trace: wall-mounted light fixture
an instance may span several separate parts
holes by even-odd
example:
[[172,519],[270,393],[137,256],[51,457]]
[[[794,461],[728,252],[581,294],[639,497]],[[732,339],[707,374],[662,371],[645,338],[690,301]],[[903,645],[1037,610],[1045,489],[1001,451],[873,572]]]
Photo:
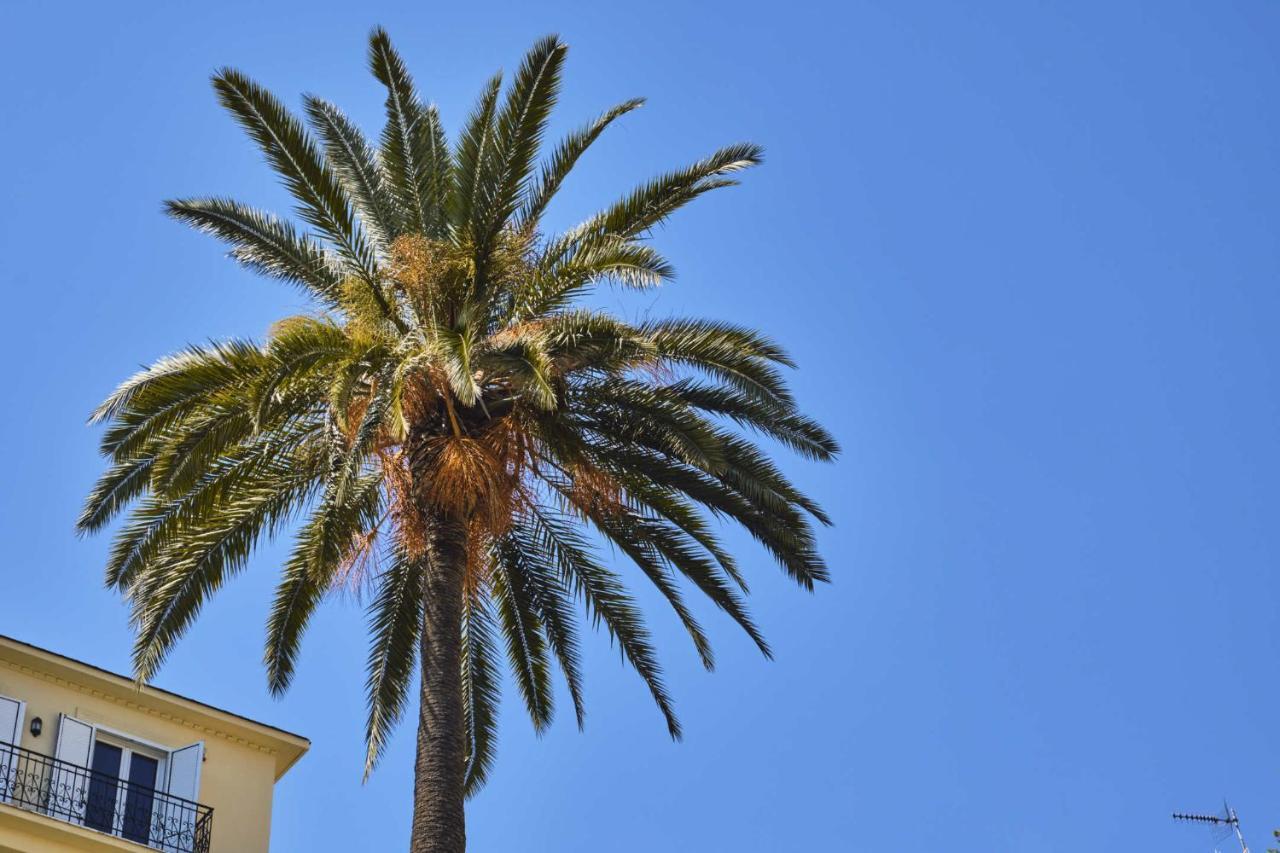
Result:
[[33,737],[39,737],[42,731],[42,720],[39,716],[32,719],[30,727],[30,731]]

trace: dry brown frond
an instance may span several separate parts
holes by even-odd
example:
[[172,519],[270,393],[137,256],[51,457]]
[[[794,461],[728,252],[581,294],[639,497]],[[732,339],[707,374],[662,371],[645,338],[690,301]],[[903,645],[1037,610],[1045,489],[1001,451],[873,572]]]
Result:
[[349,595],[359,601],[363,599],[363,595],[380,572],[379,538],[381,526],[387,515],[372,528],[354,536],[350,545],[331,582],[331,590]]
[[589,463],[578,461],[567,467],[564,472],[570,481],[570,486],[566,499],[568,506],[574,513],[585,517],[587,508],[610,514],[616,514],[624,508],[625,494],[622,485],[609,473]]
[[525,484],[527,436],[522,432],[517,418],[497,418],[480,437],[447,435],[428,438],[413,461],[414,469],[425,473],[419,494],[426,503],[449,515],[478,523],[491,536],[498,537],[504,534],[515,517],[531,498]]
[[493,554],[494,534],[482,520],[477,517],[468,525],[467,534],[466,565],[464,571],[464,585],[467,595],[475,594],[487,587],[493,572]]
[[412,423],[420,424],[429,422],[434,419],[441,397],[441,389],[434,374],[439,371],[421,370],[408,375],[405,380],[402,392],[402,405],[406,419]]
[[502,491],[504,475],[501,464],[484,442],[468,436],[445,435],[428,438],[424,443],[420,458],[413,459],[414,468],[425,473],[427,478],[421,485],[421,495],[427,503],[452,517],[470,519],[482,507],[490,503],[492,496]]
[[521,339],[538,335],[546,325],[546,321],[542,317],[502,328],[489,336],[488,341],[491,346],[498,348],[509,345]]
[[423,515],[414,496],[413,483],[404,452],[384,450],[379,453],[384,480],[388,495],[389,514],[393,520],[399,544],[410,558],[417,559],[426,553],[428,542],[427,520]]
[[352,395],[343,414],[343,433],[349,447],[355,440],[356,434],[368,408],[372,394]]
[[656,356],[634,366],[634,371],[639,378],[646,379],[656,385],[670,384],[678,378],[679,372],[674,365]]

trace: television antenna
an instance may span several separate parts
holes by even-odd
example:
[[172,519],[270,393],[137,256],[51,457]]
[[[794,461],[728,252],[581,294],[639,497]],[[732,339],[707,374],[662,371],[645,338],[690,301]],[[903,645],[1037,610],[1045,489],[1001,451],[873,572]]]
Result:
[[1199,823],[1206,825],[1214,832],[1216,841],[1224,840],[1233,834],[1240,845],[1242,853],[1250,853],[1242,833],[1238,816],[1234,809],[1224,800],[1224,808],[1219,814],[1213,815],[1186,813],[1173,813],[1173,819],[1180,821]]

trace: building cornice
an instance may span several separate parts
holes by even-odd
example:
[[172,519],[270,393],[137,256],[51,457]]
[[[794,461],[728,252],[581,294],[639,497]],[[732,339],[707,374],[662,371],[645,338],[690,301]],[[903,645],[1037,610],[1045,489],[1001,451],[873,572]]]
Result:
[[11,638],[0,635],[0,665],[25,675],[188,728],[204,736],[223,740],[272,756],[276,765],[276,779],[280,778],[309,748],[310,742],[306,738],[158,688],[142,685],[130,678]]

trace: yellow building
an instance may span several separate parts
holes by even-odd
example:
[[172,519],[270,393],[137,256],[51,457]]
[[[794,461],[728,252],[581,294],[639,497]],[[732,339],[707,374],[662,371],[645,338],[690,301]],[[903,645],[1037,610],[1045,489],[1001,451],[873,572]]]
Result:
[[253,853],[268,850],[273,786],[310,747],[305,738],[163,690],[137,686],[132,679],[0,635],[0,853],[161,850],[170,853]]

